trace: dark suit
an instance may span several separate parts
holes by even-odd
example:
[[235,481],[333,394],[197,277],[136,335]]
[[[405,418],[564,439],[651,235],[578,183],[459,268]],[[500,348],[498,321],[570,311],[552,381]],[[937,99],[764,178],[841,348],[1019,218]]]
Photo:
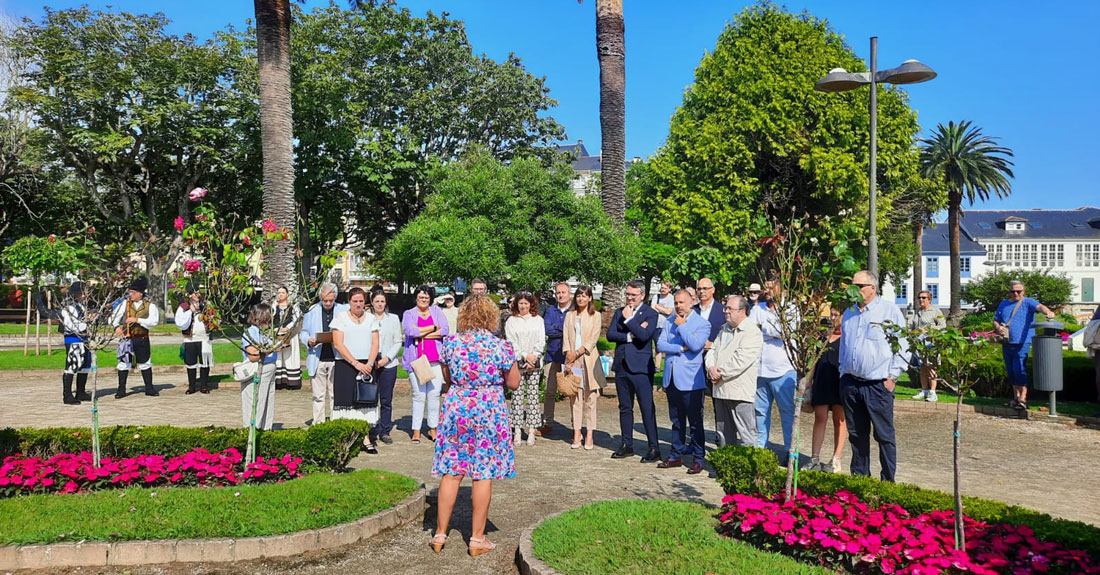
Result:
[[619,406],[621,435],[623,446],[632,447],[633,439],[633,408],[636,395],[650,451],[659,449],[653,397],[653,379],[655,372],[653,353],[653,340],[659,326],[659,316],[655,310],[643,303],[628,320],[624,320],[622,308],[617,309],[606,332],[608,341],[616,343],[614,360],[615,370],[615,382]]
[[712,300],[709,316],[704,316],[700,304],[695,304],[692,309],[704,319],[708,321],[711,327],[708,341],[712,343],[716,340],[718,335],[722,330],[726,322],[724,314],[723,304],[716,298]]

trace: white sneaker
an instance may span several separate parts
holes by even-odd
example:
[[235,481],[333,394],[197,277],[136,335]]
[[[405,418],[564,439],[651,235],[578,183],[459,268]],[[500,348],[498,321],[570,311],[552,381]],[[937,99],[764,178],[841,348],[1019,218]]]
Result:
[[527,444],[530,446],[535,444],[536,438],[535,428],[530,428],[528,432]]
[[911,398],[915,400],[926,399],[927,397],[928,391],[926,390],[922,390],[916,394]]
[[514,428],[514,437],[513,439],[514,445],[518,446],[522,443],[522,439],[521,428]]
[[930,402],[936,402],[938,401],[938,397],[936,392],[934,391],[930,391],[925,397],[925,401]]

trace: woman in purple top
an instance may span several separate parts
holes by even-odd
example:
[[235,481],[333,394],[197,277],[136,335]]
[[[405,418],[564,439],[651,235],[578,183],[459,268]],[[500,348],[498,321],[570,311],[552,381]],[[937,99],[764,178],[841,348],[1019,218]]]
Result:
[[[426,403],[429,432],[428,438],[434,441],[439,420],[439,399],[443,379],[440,364],[440,340],[452,331],[441,309],[431,303],[434,296],[434,289],[429,286],[421,285],[414,292],[416,307],[405,311],[402,321],[405,337],[405,345],[401,363],[408,373],[413,395],[412,418],[412,441],[416,444],[420,443],[421,430],[425,414]],[[435,374],[430,381],[420,381],[411,364],[422,355],[428,360]]]

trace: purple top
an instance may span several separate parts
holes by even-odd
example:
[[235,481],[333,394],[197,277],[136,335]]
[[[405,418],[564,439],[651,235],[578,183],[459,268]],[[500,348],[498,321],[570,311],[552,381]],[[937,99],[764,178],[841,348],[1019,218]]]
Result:
[[[411,362],[418,358],[417,340],[420,334],[419,322],[420,318],[416,306],[403,312],[402,323],[405,336],[405,343],[402,358],[402,366],[408,371],[411,367]],[[429,308],[432,324],[439,326],[441,338],[447,336],[452,332],[441,308],[432,304]],[[429,361],[438,361],[439,340],[430,340],[436,352],[436,358],[428,357]]]

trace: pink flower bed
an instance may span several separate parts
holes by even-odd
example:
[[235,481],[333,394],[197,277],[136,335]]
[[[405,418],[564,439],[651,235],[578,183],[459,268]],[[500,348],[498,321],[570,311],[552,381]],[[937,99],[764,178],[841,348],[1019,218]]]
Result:
[[218,486],[283,481],[300,476],[299,469],[302,459],[288,454],[280,458],[265,459],[259,456],[255,463],[242,467],[243,458],[238,450],[231,448],[219,453],[211,453],[203,449],[196,449],[184,455],[169,457],[154,455],[143,455],[122,459],[102,458],[99,467],[93,466],[93,455],[89,452],[58,454],[46,460],[15,455],[5,458],[0,469],[0,497],[41,493],[73,493],[135,485],[148,487],[167,486]]
[[781,551],[807,561],[857,573],[912,575],[931,575],[945,573],[969,573],[987,575],[1067,574],[1100,574],[1100,566],[1083,551],[1068,550],[1057,544],[1037,541],[1029,527],[1000,524],[992,525],[965,518],[966,552],[954,549],[954,512],[936,511],[914,516],[895,504],[872,508],[847,491],[832,496],[812,497],[800,493],[794,501],[786,502],[781,494],[768,498],[740,495],[726,496],[723,500],[720,530],[723,534],[748,541],[764,548]]

